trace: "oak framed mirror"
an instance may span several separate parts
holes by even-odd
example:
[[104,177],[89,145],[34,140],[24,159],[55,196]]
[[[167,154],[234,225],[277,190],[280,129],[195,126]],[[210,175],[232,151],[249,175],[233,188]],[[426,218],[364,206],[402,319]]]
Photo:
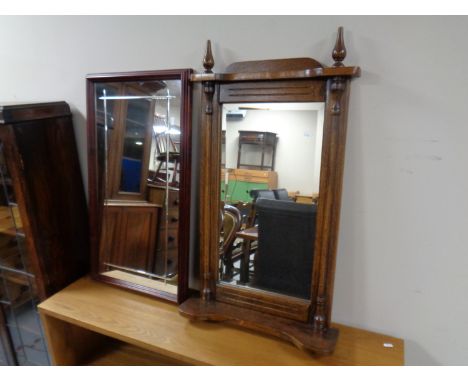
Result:
[[92,275],[95,279],[179,303],[186,299],[188,290],[189,222],[190,218],[191,104],[190,69],[175,70],[96,74],[87,76],[89,199],[92,263]]
[[231,64],[224,73],[212,73],[214,62],[209,41],[204,61],[205,73],[192,76],[192,80],[202,82],[203,96],[202,103],[200,217],[200,297],[192,297],[180,306],[180,312],[192,319],[222,321],[271,334],[292,342],[298,347],[317,354],[330,354],[334,349],[339,332],[330,325],[335,263],[340,210],[349,93],[351,79],[360,75],[360,67],[347,67],[342,63],[346,55],[341,27],[332,55],[335,62],[332,67],[326,67],[314,59],[306,58],[242,62]]

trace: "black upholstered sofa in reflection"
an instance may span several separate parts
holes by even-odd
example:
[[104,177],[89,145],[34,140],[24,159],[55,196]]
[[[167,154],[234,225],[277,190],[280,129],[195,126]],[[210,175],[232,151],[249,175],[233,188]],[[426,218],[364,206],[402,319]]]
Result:
[[259,288],[306,299],[310,299],[311,280],[314,252],[314,246],[316,226],[316,204],[300,204],[289,201],[275,200],[259,198],[256,202],[258,229],[258,249],[254,261],[254,274],[252,280],[252,286]]
[[276,199],[276,197],[273,191],[272,190],[264,189],[254,189],[250,190],[250,195],[255,203],[258,198],[271,199]]

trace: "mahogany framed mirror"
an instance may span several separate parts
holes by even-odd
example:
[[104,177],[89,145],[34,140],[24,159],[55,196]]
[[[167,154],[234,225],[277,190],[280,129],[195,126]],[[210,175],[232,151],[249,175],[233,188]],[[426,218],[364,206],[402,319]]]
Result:
[[92,263],[92,276],[98,280],[179,303],[186,299],[188,290],[189,222],[190,218],[191,104],[190,69],[175,70],[96,74],[87,76],[89,199]]
[[204,61],[205,73],[191,76],[193,81],[202,83],[203,95],[202,103],[200,217],[200,297],[192,297],[180,306],[180,313],[193,319],[222,321],[271,334],[292,342],[300,348],[319,354],[330,354],[334,349],[339,332],[330,325],[335,263],[339,222],[349,95],[351,79],[360,75],[360,67],[346,67],[343,63],[346,54],[341,27],[333,52],[334,65],[329,68],[310,58],[299,58],[232,63],[224,73],[212,73],[214,62],[209,41]]

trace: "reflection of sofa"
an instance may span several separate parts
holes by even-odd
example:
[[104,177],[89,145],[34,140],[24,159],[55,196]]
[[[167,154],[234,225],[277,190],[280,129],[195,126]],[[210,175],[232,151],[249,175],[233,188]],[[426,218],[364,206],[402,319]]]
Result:
[[298,204],[290,201],[274,200],[259,198],[256,202],[256,207],[258,219],[258,250],[254,260],[254,276],[252,280],[252,286],[306,299],[310,298],[312,268],[314,255],[314,246],[316,226],[316,205]]
[[266,189],[253,189],[250,191],[250,195],[252,198],[254,203],[259,198],[271,199],[275,199],[276,198],[274,193],[272,190]]
[[275,196],[275,199],[280,200],[286,200],[286,201],[290,200],[290,198],[286,189],[284,188],[280,189],[274,189],[273,192]]

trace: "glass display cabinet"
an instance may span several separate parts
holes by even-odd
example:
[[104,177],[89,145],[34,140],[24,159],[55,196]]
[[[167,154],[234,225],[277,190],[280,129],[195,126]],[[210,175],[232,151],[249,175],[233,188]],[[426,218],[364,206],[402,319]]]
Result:
[[26,365],[48,365],[49,361],[41,327],[35,307],[39,301],[35,277],[30,265],[31,259],[25,241],[25,235],[13,187],[13,182],[6,166],[3,149],[3,143],[0,142],[0,250],[0,293],[1,313],[0,323],[3,327],[2,344],[3,351],[0,355],[0,364],[7,365],[11,364]]
[[0,106],[0,365],[46,365],[50,363],[36,306],[42,300],[56,292],[89,271],[88,246],[87,210],[74,136],[70,109],[65,102],[52,103]]

